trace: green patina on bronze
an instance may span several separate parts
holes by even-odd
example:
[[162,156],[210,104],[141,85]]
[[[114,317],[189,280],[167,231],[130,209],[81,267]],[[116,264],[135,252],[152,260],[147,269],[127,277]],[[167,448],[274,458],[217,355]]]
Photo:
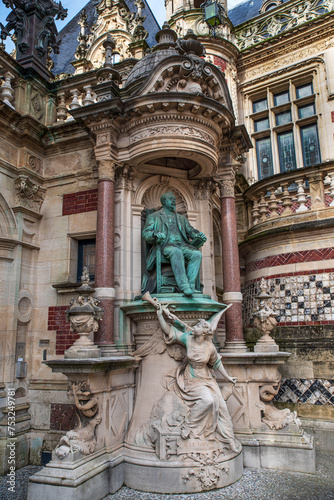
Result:
[[[148,215],[142,235],[144,239],[151,247],[146,260],[146,269],[144,274],[142,290],[143,294],[147,289],[152,293],[155,289],[159,294],[161,287],[161,263],[165,262],[170,263],[175,280],[177,288],[187,296],[192,296],[194,292],[200,292],[197,280],[201,263],[202,255],[199,249],[207,239],[205,235],[194,228],[183,215],[176,213],[176,200],[175,195],[171,192],[167,192],[161,196],[162,208]],[[156,284],[154,290],[149,283],[149,277],[151,273],[155,271],[157,267],[156,276]]]

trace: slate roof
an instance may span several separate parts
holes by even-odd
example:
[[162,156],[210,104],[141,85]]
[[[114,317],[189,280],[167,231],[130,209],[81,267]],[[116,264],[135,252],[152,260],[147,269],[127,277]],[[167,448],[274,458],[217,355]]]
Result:
[[136,64],[130,73],[125,84],[128,85],[139,78],[143,78],[149,75],[152,71],[159,63],[161,61],[167,57],[178,54],[174,49],[165,49],[163,50],[157,51],[147,55]]
[[[59,54],[53,54],[52,58],[54,62],[53,74],[66,73],[74,73],[74,68],[70,62],[75,60],[75,52],[78,45],[78,41],[77,39],[80,31],[80,27],[78,24],[79,17],[82,9],[76,15],[71,21],[69,21],[59,34],[61,41],[60,50]],[[145,6],[143,13],[146,18],[144,25],[145,29],[150,33],[146,40],[149,46],[156,45],[155,37],[156,33],[161,29],[155,18],[146,0],[144,0]],[[95,11],[94,0],[90,0],[84,8],[86,9],[88,26],[87,31],[90,29],[94,22]],[[124,0],[131,12],[138,12],[134,4],[134,0]]]
[[[228,16],[234,26],[241,24],[259,15],[259,11],[262,5],[262,0],[248,0],[240,4],[235,7],[228,12]],[[283,0],[283,4],[284,3],[289,0]]]

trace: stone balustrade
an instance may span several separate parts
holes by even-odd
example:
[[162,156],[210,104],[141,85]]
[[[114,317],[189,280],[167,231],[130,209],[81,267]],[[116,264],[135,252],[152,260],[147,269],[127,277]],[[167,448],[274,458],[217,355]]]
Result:
[[[328,210],[334,208],[334,160],[324,164],[303,168],[269,177],[253,184],[245,191],[244,196],[248,206],[246,226],[251,233],[267,229],[268,225],[273,226],[298,222],[303,214],[309,218],[316,215],[319,210]],[[327,213],[323,213],[322,218],[327,217]]]
[[83,93],[77,88],[73,88],[68,92],[62,91],[58,93],[57,119],[57,123],[62,123],[73,120],[73,118],[68,111],[75,109],[91,104],[96,102],[96,94],[94,93],[90,84],[83,86]]

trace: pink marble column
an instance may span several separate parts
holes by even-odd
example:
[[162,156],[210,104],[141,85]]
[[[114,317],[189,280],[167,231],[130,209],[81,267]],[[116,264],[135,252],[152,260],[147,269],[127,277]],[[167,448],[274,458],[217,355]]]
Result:
[[95,338],[95,343],[105,350],[114,350],[114,301],[115,297],[114,282],[114,177],[115,163],[111,160],[99,160],[98,202],[97,215],[96,254],[95,281],[96,288],[95,292],[95,296],[101,300],[101,306],[104,312],[102,321]]
[[242,299],[240,281],[240,272],[235,203],[234,187],[235,181],[235,174],[234,169],[229,167],[227,171],[220,177],[221,211],[222,249],[223,273],[223,287],[224,291],[223,298],[224,303],[231,304],[225,315],[226,333],[225,352],[246,352],[247,350],[243,335],[242,310]]

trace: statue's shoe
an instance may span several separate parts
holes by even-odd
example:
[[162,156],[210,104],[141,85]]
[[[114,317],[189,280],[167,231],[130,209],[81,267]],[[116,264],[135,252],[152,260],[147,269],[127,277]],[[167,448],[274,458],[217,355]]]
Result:
[[193,291],[190,287],[185,287],[183,290],[184,295],[187,296],[192,296],[194,292]]

